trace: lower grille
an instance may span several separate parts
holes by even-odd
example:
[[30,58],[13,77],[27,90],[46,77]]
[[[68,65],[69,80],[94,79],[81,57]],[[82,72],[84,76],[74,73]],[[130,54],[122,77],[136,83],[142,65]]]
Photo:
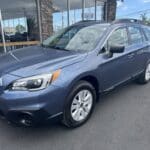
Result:
[[4,117],[4,113],[0,110],[0,117]]

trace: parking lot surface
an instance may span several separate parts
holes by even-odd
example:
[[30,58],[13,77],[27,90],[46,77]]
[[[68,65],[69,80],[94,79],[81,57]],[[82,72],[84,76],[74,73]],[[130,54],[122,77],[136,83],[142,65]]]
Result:
[[66,128],[60,125],[54,125],[35,128],[25,128],[15,127],[7,124],[6,120],[0,120],[0,150],[150,150],[150,84],[142,86],[136,85],[135,83],[131,83],[127,85],[117,89],[106,95],[101,97],[99,103],[97,103],[94,113],[89,121],[83,126],[79,128],[72,130]]

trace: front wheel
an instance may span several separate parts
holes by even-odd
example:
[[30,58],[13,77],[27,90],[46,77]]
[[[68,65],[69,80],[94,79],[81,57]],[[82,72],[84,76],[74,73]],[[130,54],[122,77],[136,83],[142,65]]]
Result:
[[149,62],[146,67],[145,71],[141,74],[137,80],[137,82],[141,84],[145,84],[149,82],[150,80],[150,62]]
[[84,81],[80,81],[80,82],[76,84],[72,91],[69,95],[68,100],[68,102],[65,108],[64,113],[64,117],[63,122],[67,127],[74,128],[80,126],[86,122],[90,117],[94,108],[95,103],[96,99],[96,93],[94,87],[88,82]]

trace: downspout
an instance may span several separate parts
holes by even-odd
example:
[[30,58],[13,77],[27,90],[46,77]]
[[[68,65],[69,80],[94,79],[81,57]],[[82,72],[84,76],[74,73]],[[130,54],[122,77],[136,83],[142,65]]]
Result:
[[3,25],[3,22],[1,8],[0,11],[0,19],[1,29],[2,39],[3,43],[4,53],[6,53],[7,52],[6,45],[5,37]]

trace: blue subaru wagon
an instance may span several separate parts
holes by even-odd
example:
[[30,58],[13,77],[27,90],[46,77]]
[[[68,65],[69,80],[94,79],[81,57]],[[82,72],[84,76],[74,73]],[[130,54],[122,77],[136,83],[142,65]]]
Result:
[[77,127],[83,124],[90,118],[99,95],[104,92],[107,92],[124,83],[130,80],[134,80],[141,84],[147,84],[150,80],[150,27],[146,26],[140,21],[133,19],[123,19],[108,23],[103,23],[95,21],[82,21],[60,31],[43,42],[41,45],[37,46],[20,49],[0,56],[0,115],[4,117],[11,123],[24,126],[31,126],[55,120],[58,120],[67,126],[71,128]]

